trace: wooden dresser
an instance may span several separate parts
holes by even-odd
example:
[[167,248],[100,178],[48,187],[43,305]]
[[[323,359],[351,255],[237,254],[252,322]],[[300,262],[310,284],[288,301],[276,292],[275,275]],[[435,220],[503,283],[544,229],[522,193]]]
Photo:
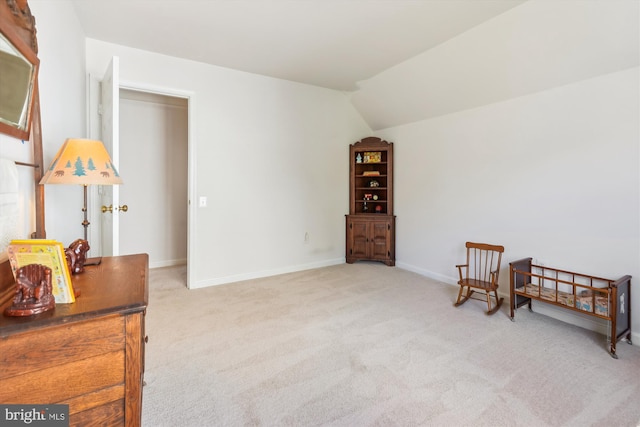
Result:
[[[148,254],[103,257],[100,266],[85,266],[84,272],[72,277],[74,288],[81,293],[74,304],[57,304],[54,310],[26,318],[0,316],[0,402],[4,404],[69,404],[70,425],[75,426],[140,426],[141,420],[145,335],[144,318],[148,300]],[[1,312],[12,302],[2,304]]]

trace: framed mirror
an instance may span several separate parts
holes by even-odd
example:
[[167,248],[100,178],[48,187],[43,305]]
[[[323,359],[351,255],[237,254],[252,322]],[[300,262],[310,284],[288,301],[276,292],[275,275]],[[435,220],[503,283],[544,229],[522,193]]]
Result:
[[[21,31],[21,27],[16,25],[14,21],[3,12],[0,17],[0,132],[25,140],[29,140],[32,121],[34,102],[37,89],[37,78],[39,63],[33,44],[29,45]],[[25,22],[26,26],[33,25],[33,17],[30,22]]]

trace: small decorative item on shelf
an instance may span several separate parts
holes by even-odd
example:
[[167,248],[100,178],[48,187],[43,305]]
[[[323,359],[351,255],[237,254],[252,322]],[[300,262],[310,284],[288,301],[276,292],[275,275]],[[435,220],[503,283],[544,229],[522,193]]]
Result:
[[381,213],[382,211],[382,206],[379,205],[375,207],[375,212],[377,213]]
[[372,196],[373,200],[378,200],[378,196],[379,195],[375,194]]
[[363,174],[363,176],[380,176],[380,172],[378,171],[364,171]]
[[367,193],[368,194],[364,194],[363,201],[364,199],[363,206],[363,212],[368,212],[368,206],[367,202],[371,200],[372,196],[371,194]]
[[86,259],[86,255],[90,248],[87,240],[81,239],[77,239],[67,248],[65,250],[66,259],[69,269],[72,274],[80,274],[83,270]]
[[4,314],[7,316],[29,316],[41,313],[55,308],[55,299],[52,293],[52,270],[47,266],[39,264],[29,264],[16,269],[16,283],[15,294],[12,305],[5,309]]
[[362,163],[362,157],[360,153],[358,153],[356,157],[356,163]]
[[379,152],[364,152],[364,162],[367,163],[380,163],[381,161],[381,152],[377,151]]
[[379,187],[380,185],[378,181],[377,180],[373,180],[369,182],[369,187]]

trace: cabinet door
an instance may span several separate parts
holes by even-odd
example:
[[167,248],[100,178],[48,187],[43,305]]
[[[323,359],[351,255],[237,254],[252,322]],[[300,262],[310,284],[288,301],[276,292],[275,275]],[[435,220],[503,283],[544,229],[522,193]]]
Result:
[[376,221],[371,223],[369,232],[370,240],[370,258],[378,260],[386,260],[390,258],[390,238],[391,234],[390,230],[390,226],[388,222],[380,222]]
[[350,257],[362,259],[363,258],[368,258],[369,254],[368,248],[369,244],[369,240],[368,223],[364,221],[350,221],[349,226],[350,254],[348,254]]

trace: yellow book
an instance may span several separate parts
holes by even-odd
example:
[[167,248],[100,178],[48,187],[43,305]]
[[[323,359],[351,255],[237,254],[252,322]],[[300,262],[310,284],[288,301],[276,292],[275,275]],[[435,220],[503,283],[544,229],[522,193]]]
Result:
[[71,303],[75,302],[75,298],[70,275],[63,244],[55,240],[37,239],[28,239],[24,240],[12,240],[7,249],[10,265],[15,278],[17,270],[25,265],[34,264],[42,264],[52,269],[52,290],[56,303]]

